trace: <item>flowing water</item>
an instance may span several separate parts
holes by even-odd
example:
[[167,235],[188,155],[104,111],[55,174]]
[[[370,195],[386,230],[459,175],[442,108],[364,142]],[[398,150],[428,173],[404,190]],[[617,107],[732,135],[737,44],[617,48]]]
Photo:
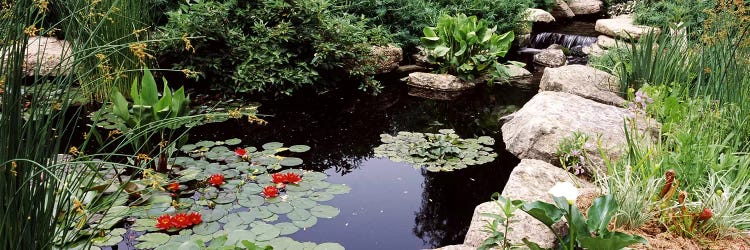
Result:
[[[385,92],[375,96],[354,92],[336,92],[308,98],[302,97],[286,100],[264,103],[259,110],[269,123],[265,126],[253,125],[241,120],[237,120],[200,127],[191,132],[191,141],[240,138],[246,146],[258,146],[266,142],[279,141],[287,145],[302,144],[311,146],[312,150],[298,157],[305,159],[304,168],[323,171],[329,175],[330,182],[347,184],[353,190],[348,194],[338,196],[326,204],[340,208],[341,214],[331,219],[322,219],[313,227],[289,236],[297,241],[338,242],[348,249],[423,249],[461,243],[468,228],[475,206],[489,200],[491,194],[502,190],[511,170],[520,160],[503,149],[499,118],[519,108],[535,93],[504,86],[478,89],[454,101],[438,101],[409,96],[403,84],[387,87]],[[373,157],[373,148],[379,145],[380,133],[394,134],[399,131],[434,132],[443,128],[451,128],[464,138],[488,135],[496,138],[495,150],[500,155],[491,163],[447,173],[434,173],[412,168],[409,164]]]

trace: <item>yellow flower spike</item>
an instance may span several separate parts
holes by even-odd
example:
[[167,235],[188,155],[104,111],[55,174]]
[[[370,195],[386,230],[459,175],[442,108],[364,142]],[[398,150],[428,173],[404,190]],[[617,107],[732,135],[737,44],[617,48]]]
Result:
[[193,53],[195,53],[195,49],[192,45],[190,40],[187,37],[187,33],[183,34],[183,35],[181,39],[185,44],[185,50],[187,51],[191,51],[191,49]]
[[11,168],[10,172],[16,177],[18,172],[16,171],[17,167],[17,165],[16,161],[11,161]]
[[32,37],[36,36],[38,32],[42,30],[36,27],[34,26],[36,25],[31,25],[27,27],[23,31],[27,36]]

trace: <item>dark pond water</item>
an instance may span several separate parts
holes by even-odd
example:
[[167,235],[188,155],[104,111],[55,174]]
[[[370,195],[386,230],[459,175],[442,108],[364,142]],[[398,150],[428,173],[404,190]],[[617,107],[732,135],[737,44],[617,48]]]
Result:
[[[352,188],[351,193],[338,196],[327,204],[340,208],[342,213],[332,219],[322,219],[313,227],[289,236],[297,241],[338,242],[348,249],[423,249],[461,243],[468,228],[474,207],[488,200],[492,193],[501,191],[511,170],[520,160],[504,150],[501,137],[499,118],[521,107],[535,93],[504,86],[480,88],[454,101],[441,101],[409,96],[405,86],[394,84],[378,96],[349,92],[330,92],[314,98],[300,98],[264,103],[259,110],[269,123],[264,126],[250,124],[243,120],[236,120],[203,126],[191,131],[191,141],[241,138],[245,146],[259,146],[265,142],[278,141],[286,145],[303,144],[311,146],[312,150],[300,156],[305,160],[304,168],[323,171],[329,175],[329,182],[346,184]],[[434,173],[412,168],[408,165],[373,156],[373,149],[380,144],[380,133],[394,134],[399,131],[434,132],[443,128],[453,128],[461,137],[492,136],[497,140],[495,148],[499,155],[494,162],[448,173]]]

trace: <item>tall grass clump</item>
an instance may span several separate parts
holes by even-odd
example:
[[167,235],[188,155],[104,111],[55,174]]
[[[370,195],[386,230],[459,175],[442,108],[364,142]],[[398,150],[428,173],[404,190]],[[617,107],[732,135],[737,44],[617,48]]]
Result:
[[[686,192],[688,200],[684,203],[697,208],[708,208],[714,210],[714,216],[696,232],[687,232],[687,236],[695,233],[722,238],[735,229],[746,230],[750,227],[747,221],[750,210],[745,204],[750,204],[747,187],[750,180],[750,154],[748,154],[750,137],[750,62],[746,59],[750,53],[750,22],[750,18],[743,4],[720,0],[715,7],[704,11],[709,18],[701,24],[700,32],[690,34],[686,31],[644,36],[629,49],[613,56],[614,60],[606,65],[615,65],[613,72],[620,77],[622,90],[636,103],[645,95],[655,100],[647,105],[643,113],[661,122],[661,135],[653,139],[629,129],[627,154],[616,163],[610,165],[609,173],[614,176],[608,179],[613,192],[622,194],[617,200],[622,204],[619,211],[626,227],[637,227],[640,221],[626,216],[645,211],[658,211],[663,222],[669,224],[676,202],[660,196],[658,192],[639,188],[654,180],[661,179],[668,170],[674,170],[677,190]],[[660,200],[660,205],[644,205],[644,197],[634,198],[624,190],[645,192],[646,201]],[[632,96],[637,89],[641,97]],[[640,181],[630,183],[633,177]],[[634,190],[628,185],[636,185]]]
[[[87,155],[86,143],[79,148],[71,145],[70,136],[79,136],[83,131],[75,131],[75,122],[81,114],[81,109],[71,106],[71,99],[82,94],[73,88],[81,80],[102,78],[101,73],[91,69],[88,60],[116,48],[128,48],[126,41],[116,39],[106,44],[101,44],[93,40],[112,30],[105,27],[111,24],[108,17],[114,13],[104,13],[99,21],[83,26],[69,20],[50,20],[47,15],[55,8],[61,7],[42,0],[20,0],[16,1],[3,1],[2,15],[0,19],[0,38],[3,42],[0,48],[0,140],[0,249],[47,249],[72,247],[71,243],[77,241],[81,247],[91,242],[78,240],[98,235],[100,227],[83,227],[92,215],[101,215],[106,219],[115,200],[122,200],[122,186],[115,182],[110,182],[116,192],[106,198],[96,193],[88,192],[94,183],[100,183],[107,178],[98,174],[99,169],[119,164],[105,164],[114,153],[107,153],[100,155]],[[25,68],[25,60],[35,60],[41,63],[43,52],[36,58],[25,58],[26,49],[44,51],[48,48],[43,44],[39,47],[28,47],[29,41],[39,40],[43,36],[52,36],[54,31],[69,34],[87,34],[87,37],[73,35],[69,37],[72,46],[64,49],[62,62],[43,72],[52,72],[53,77],[42,75],[41,65],[33,69]],[[104,88],[102,81],[82,82],[95,89]],[[82,11],[91,6],[80,5],[76,11]],[[31,76],[27,76],[29,70],[37,73]]]
[[109,93],[113,88],[118,88],[125,92],[131,81],[136,78],[138,72],[132,70],[138,68],[154,59],[148,47],[149,31],[152,16],[143,12],[150,10],[151,0],[104,0],[98,1],[78,0],[56,1],[53,5],[61,15],[60,23],[73,28],[66,30],[62,30],[65,39],[76,44],[86,44],[84,54],[90,54],[95,51],[94,56],[79,59],[81,66],[77,72],[84,95],[99,101],[106,100]]

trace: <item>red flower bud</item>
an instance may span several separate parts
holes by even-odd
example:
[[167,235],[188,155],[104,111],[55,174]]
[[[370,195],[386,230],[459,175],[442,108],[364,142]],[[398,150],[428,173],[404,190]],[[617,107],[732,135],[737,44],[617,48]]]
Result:
[[216,187],[217,187],[221,186],[224,182],[225,177],[221,174],[213,174],[215,175],[211,175],[208,180],[208,183]]
[[700,221],[704,221],[710,219],[713,215],[713,211],[708,208],[704,208],[702,212],[699,214],[698,219]]

